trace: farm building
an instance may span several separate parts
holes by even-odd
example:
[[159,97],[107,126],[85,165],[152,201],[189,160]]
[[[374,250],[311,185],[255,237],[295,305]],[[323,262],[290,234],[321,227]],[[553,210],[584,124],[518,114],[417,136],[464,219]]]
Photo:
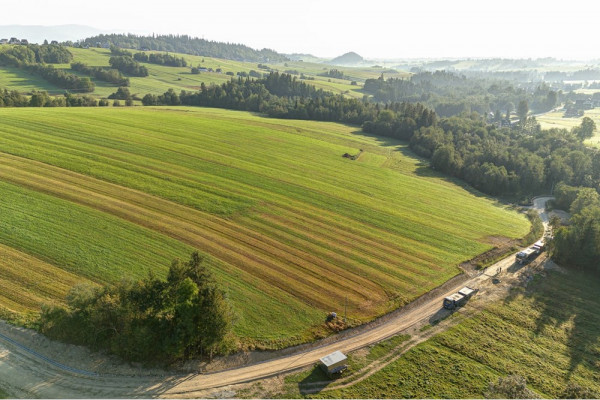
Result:
[[324,357],[320,358],[321,366],[330,378],[335,374],[342,373],[347,367],[347,363],[346,365],[347,358],[341,351],[336,351]]

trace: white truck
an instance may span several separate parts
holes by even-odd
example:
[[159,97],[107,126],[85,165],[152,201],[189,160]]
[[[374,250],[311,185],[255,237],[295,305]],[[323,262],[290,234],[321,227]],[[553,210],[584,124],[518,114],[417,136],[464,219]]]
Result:
[[477,292],[477,289],[470,288],[465,286],[456,293],[452,295],[445,298],[443,302],[443,307],[446,309],[453,310],[461,306],[465,305],[468,300]]

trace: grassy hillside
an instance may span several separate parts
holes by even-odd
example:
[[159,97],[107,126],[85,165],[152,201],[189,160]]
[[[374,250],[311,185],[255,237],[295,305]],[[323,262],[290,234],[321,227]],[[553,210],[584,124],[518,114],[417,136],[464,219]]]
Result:
[[[203,82],[207,85],[212,84],[219,84],[228,81],[233,77],[225,73],[230,72],[236,74],[253,70],[263,73],[269,72],[259,68],[257,63],[244,62],[183,54],[169,53],[178,57],[182,57],[188,62],[188,67],[174,67],[143,63],[148,68],[150,75],[146,77],[130,77],[130,90],[132,94],[137,94],[141,97],[148,93],[160,95],[172,87],[177,92],[183,90],[198,90]],[[296,60],[284,63],[267,64],[268,68],[281,72],[288,71],[306,75],[315,78],[308,82],[319,88],[338,94],[344,93],[346,96],[362,98],[362,83],[365,79],[378,77],[383,71],[390,76],[402,76],[404,75],[384,68],[360,68],[338,67],[315,63],[304,63]],[[65,90],[38,77],[31,75],[19,69],[10,67],[0,67],[0,87],[25,93],[35,90],[45,90],[52,94],[63,94]],[[81,62],[91,66],[108,67],[111,54],[108,49],[98,48],[68,48],[74,57],[73,62]],[[96,85],[96,90],[91,94],[100,98],[105,98],[116,91],[117,87],[92,78]],[[343,72],[349,79],[331,79],[317,75],[328,71],[332,68],[336,68]],[[195,75],[189,70],[192,65],[214,70],[221,69],[222,73],[212,72],[203,72]],[[55,67],[67,70],[72,73],[78,74],[70,69],[70,64],[59,64]],[[351,85],[351,80],[357,81],[358,85]]]
[[529,388],[545,398],[558,398],[569,384],[575,384],[588,389],[597,395],[600,391],[598,376],[600,347],[600,287],[595,276],[573,273],[568,274],[552,273],[544,278],[538,276],[525,290],[517,290],[505,301],[496,303],[483,311],[410,350],[396,361],[362,381],[343,389],[322,392],[310,397],[331,398],[482,398],[490,382],[496,382],[499,377],[515,374],[526,377]]
[[[490,248],[489,236],[521,237],[529,231],[525,217],[498,205],[494,200],[471,192],[427,170],[407,150],[404,144],[363,135],[353,127],[330,123],[273,120],[238,112],[212,109],[164,108],[80,109],[0,109],[0,190],[3,202],[0,242],[61,270],[99,283],[114,281],[126,275],[142,278],[150,269],[161,274],[175,256],[186,258],[193,247],[210,255],[213,269],[225,286],[238,313],[237,334],[270,346],[306,340],[328,311],[340,309],[348,298],[348,315],[354,320],[367,320],[402,305],[459,273],[456,265]],[[40,298],[55,299],[60,296],[34,288]],[[345,153],[356,154],[363,151],[355,161],[341,157]],[[25,267],[19,274],[29,275]]]

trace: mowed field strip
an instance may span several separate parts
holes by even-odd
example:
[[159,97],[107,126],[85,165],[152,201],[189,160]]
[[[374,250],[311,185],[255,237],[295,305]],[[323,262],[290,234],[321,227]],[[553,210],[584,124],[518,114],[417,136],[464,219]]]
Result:
[[[459,273],[458,264],[490,248],[489,236],[522,237],[530,228],[524,216],[497,205],[493,199],[475,195],[445,179],[420,173],[420,161],[408,154],[405,145],[360,134],[355,127],[321,122],[272,120],[241,112],[192,108],[137,108],[117,109],[0,109],[0,188],[2,220],[0,224],[0,243],[84,280],[105,284],[125,277],[142,278],[150,271],[163,275],[173,257],[186,258],[194,248],[210,256],[210,265],[229,295],[237,314],[236,333],[246,340],[275,346],[278,341],[293,343],[310,339],[328,311],[342,309],[347,297],[350,318],[366,321],[408,302]],[[58,300],[64,290],[49,292],[39,288],[39,299]],[[341,157],[345,152],[356,154],[362,149],[361,157],[354,161]],[[21,275],[28,275],[27,268],[20,266]]]

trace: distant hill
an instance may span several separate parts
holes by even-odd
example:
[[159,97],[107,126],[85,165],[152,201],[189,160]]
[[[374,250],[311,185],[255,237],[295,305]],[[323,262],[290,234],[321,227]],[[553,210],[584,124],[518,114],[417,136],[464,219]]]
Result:
[[97,43],[108,43],[122,48],[137,49],[143,49],[172,52],[242,61],[263,62],[271,62],[288,61],[287,57],[272,50],[268,49],[256,50],[242,44],[227,43],[212,41],[186,35],[167,35],[145,36],[130,34],[102,34],[90,37],[80,42],[80,44],[92,47],[97,45]]
[[8,25],[0,26],[0,38],[10,39],[12,37],[16,37],[19,39],[26,39],[31,43],[43,43],[44,39],[50,41],[55,40],[59,42],[74,41],[91,36],[107,32],[88,26],[70,24],[72,25],[43,26],[39,25]]
[[294,53],[292,54],[286,54],[286,58],[287,57],[292,61],[317,62],[324,62],[324,59],[315,56],[310,54],[298,53]]
[[342,65],[358,64],[363,62],[365,60],[361,56],[354,52],[349,52],[335,58],[328,62],[329,64]]

